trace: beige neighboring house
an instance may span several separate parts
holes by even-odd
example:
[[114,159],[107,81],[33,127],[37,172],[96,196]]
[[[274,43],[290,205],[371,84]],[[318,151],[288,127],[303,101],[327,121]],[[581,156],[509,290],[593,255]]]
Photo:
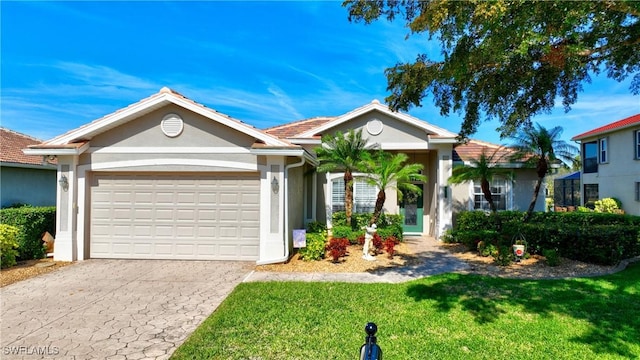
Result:
[[[55,258],[61,260],[80,260],[89,258],[247,260],[262,264],[286,261],[292,252],[292,230],[303,228],[310,221],[326,222],[330,227],[331,213],[342,210],[344,196],[343,173],[318,173],[314,148],[321,144],[321,135],[361,128],[368,141],[387,151],[408,153],[411,162],[423,163],[428,182],[416,184],[424,189],[422,196],[408,196],[401,202],[394,191],[388,191],[384,211],[405,216],[404,232],[408,234],[421,234],[439,237],[452,226],[454,201],[466,202],[470,199],[453,200],[447,181],[452,169],[456,134],[406,114],[394,112],[376,100],[340,116],[313,118],[260,130],[195,102],[168,88],[163,88],[158,93],[97,120],[24,151],[29,155],[58,156],[57,222]],[[364,182],[360,174],[355,174],[355,211],[371,211],[375,203],[377,189]]]
[[[491,183],[491,190],[494,203],[499,211],[510,210],[526,211],[531,201],[537,177],[535,169],[524,167],[522,163],[511,161],[514,151],[506,147],[478,140],[471,140],[465,144],[456,145],[453,150],[454,167],[457,164],[472,165],[472,159],[478,159],[483,152],[488,156],[492,156],[496,161],[495,166],[509,171],[511,175],[500,175],[495,177]],[[481,190],[479,180],[460,184],[452,185],[454,214],[466,210],[479,210],[490,211],[489,205]],[[534,210],[539,211],[545,211],[545,202],[546,184],[543,183]]]
[[571,139],[581,144],[582,169],[581,174],[582,192],[581,201],[583,205],[599,199],[613,197],[621,200],[623,208],[627,214],[640,215],[640,113],[629,117],[597,128],[575,136]]

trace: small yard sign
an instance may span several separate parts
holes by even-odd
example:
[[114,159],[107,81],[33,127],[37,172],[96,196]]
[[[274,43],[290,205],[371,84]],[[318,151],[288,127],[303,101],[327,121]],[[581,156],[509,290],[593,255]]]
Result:
[[293,242],[294,248],[301,248],[306,247],[306,230],[304,229],[294,229],[293,232]]

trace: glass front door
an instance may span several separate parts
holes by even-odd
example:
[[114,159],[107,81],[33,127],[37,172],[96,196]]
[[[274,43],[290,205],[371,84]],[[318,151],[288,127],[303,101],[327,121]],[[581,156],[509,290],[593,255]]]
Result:
[[403,229],[404,233],[423,233],[423,215],[424,211],[423,206],[424,201],[423,201],[424,184],[414,184],[422,190],[421,194],[405,191],[400,207],[400,213],[404,216]]

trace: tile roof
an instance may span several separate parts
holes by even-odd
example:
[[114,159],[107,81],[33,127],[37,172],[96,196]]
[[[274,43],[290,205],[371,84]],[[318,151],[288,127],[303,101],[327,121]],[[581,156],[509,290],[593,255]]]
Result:
[[262,130],[266,133],[279,138],[295,138],[296,136],[312,129],[320,126],[330,121],[335,119],[337,117],[315,117],[285,124],[276,126]]
[[[15,131],[4,128],[0,128],[0,161],[4,163],[9,163],[42,166],[42,156],[26,155],[21,151],[31,145],[36,145],[41,143],[41,140],[32,137]],[[51,164],[55,164],[55,160],[49,163]]]
[[476,140],[469,140],[468,143],[456,145],[453,150],[453,161],[462,161],[466,162],[474,159],[478,159],[484,150],[486,155],[491,156],[496,152],[496,159],[499,159],[498,163],[512,163],[510,156],[514,154],[514,150],[508,148],[500,145]]
[[571,140],[580,140],[585,138],[618,130],[631,126],[636,125],[636,124],[640,125],[640,113],[608,124],[575,136]]

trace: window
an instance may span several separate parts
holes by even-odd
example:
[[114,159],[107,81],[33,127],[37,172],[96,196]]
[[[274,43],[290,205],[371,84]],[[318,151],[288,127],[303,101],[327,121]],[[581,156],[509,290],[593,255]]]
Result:
[[599,188],[598,184],[585,184],[584,187],[584,201],[585,205],[597,201],[599,198]]
[[[508,192],[507,185],[507,179],[494,179],[490,184],[490,189],[492,194],[492,198],[493,202],[498,210],[508,210],[507,201]],[[474,181],[474,209],[479,210],[490,210],[489,202],[487,202],[481,189],[480,181]]]
[[607,163],[608,161],[607,150],[608,152],[608,143],[607,138],[603,138],[599,140],[599,149],[600,163]]
[[640,130],[637,130],[634,132],[635,158],[636,159],[640,160]]
[[640,201],[640,182],[636,182],[635,185],[635,199],[636,201]]
[[593,142],[583,143],[583,152],[584,156],[583,163],[583,173],[594,173],[598,172],[598,142],[594,141]]
[[[369,184],[363,179],[359,178],[354,178],[353,211],[355,213],[366,213],[374,211],[378,191],[376,187]],[[337,178],[331,181],[332,187],[332,212],[343,211],[345,210],[344,201],[345,203],[345,195],[344,182],[343,178]]]

